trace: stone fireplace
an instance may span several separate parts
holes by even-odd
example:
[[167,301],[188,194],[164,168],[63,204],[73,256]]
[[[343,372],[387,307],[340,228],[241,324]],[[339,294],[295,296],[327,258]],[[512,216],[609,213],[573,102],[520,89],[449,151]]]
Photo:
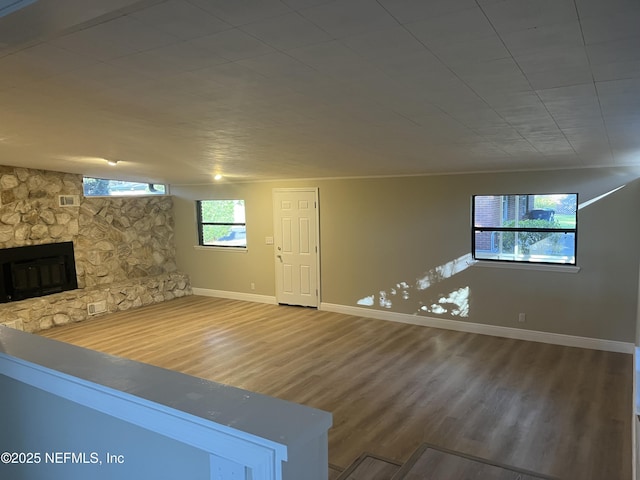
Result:
[[[2,266],[0,273],[6,290],[7,275],[17,277],[19,293],[4,293],[13,300],[4,304],[0,294],[0,323],[29,331],[36,331],[56,325],[83,320],[97,312],[116,312],[192,294],[188,276],[176,270],[173,234],[172,198],[168,196],[146,197],[83,197],[82,192],[82,175],[0,166],[0,265],[3,255],[16,265]],[[16,255],[27,251],[27,247],[46,250],[50,244],[72,245],[76,284],[66,291],[54,286],[64,274],[71,282],[74,277],[61,262],[61,255],[45,253],[46,261],[21,263]],[[61,205],[60,196],[79,196],[79,205]],[[23,294],[42,286],[44,296],[25,298]],[[88,307],[95,303],[105,306],[102,310]]]
[[56,243],[0,249],[0,303],[22,300],[61,292],[78,288],[73,247],[73,242]]

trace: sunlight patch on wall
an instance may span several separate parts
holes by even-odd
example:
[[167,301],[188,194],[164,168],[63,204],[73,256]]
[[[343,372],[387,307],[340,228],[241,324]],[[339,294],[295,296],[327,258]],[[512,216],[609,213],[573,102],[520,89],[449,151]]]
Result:
[[450,293],[447,297],[442,297],[435,303],[429,306],[425,305],[421,307],[421,311],[429,313],[442,314],[448,313],[453,316],[468,317],[469,313],[469,301],[470,287],[464,287]]
[[380,291],[379,294],[379,298],[378,303],[379,301],[379,306],[385,308],[390,308],[392,307],[392,303],[391,299],[387,298],[387,293],[384,291]]
[[[390,309],[394,306],[394,302],[402,304],[411,301],[416,302],[414,314],[447,314],[452,316],[469,317],[469,304],[470,288],[467,286],[459,288],[447,294],[438,294],[434,297],[425,297],[426,290],[442,281],[450,278],[467,269],[473,263],[472,254],[468,253],[430,270],[417,280],[413,287],[403,280],[388,290],[380,290],[377,295],[377,303],[380,308]],[[357,301],[357,305],[369,307],[376,305],[376,295],[372,294]]]
[[417,280],[416,287],[419,290],[424,290],[428,288],[432,285],[438,283],[443,280],[451,277],[467,269],[471,264],[473,260],[471,252],[442,265],[434,268],[427,272],[422,278]]
[[364,306],[373,306],[375,302],[375,295],[371,295],[358,300],[357,305]]
[[578,206],[578,210],[580,210],[606,197],[612,194],[625,187],[627,185],[622,185],[612,190],[594,198],[585,202],[579,204]]

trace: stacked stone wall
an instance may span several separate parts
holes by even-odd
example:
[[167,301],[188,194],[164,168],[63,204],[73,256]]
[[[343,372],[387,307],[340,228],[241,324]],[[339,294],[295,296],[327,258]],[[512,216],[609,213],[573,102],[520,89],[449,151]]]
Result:
[[127,279],[158,275],[176,271],[173,221],[172,210],[172,198],[167,196],[155,197],[113,198],[83,198],[79,211],[79,233],[76,239],[76,263],[78,271],[79,285],[88,287],[122,281]]
[[105,302],[106,314],[153,304],[193,294],[186,274],[175,272],[155,276],[143,277],[127,281],[63,292],[36,298],[0,304],[0,323],[21,330],[32,332],[70,323],[83,321],[93,316],[88,311],[89,304]]
[[58,195],[80,195],[82,191],[82,178],[77,175],[0,166],[0,248],[5,248],[75,240],[79,233],[79,207],[58,207]]
[[[23,327],[26,331],[36,331],[53,325],[86,319],[87,303],[107,300],[109,311],[123,310],[189,294],[191,290],[187,276],[178,272],[175,261],[174,226],[172,211],[173,204],[171,196],[123,197],[83,197],[82,175],[0,166],[0,248],[7,248],[69,241],[73,241],[79,290],[0,305],[0,323]],[[79,206],[59,206],[59,195],[78,196]],[[24,305],[32,305],[34,310],[28,313]]]

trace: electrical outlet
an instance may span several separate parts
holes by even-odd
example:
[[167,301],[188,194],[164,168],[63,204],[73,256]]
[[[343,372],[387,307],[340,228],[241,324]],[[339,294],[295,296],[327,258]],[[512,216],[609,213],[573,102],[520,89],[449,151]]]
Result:
[[255,290],[255,283],[253,282],[251,282],[250,286],[251,290]]
[[526,314],[524,313],[519,313],[518,318],[518,322],[523,323],[526,321]]

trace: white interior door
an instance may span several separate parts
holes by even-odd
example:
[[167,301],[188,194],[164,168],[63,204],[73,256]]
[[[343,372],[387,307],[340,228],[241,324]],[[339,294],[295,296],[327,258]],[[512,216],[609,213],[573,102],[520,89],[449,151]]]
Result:
[[317,189],[273,189],[274,213],[274,245],[276,280],[276,298],[278,303],[314,307],[318,307],[319,291],[318,213],[317,202],[318,193]]

